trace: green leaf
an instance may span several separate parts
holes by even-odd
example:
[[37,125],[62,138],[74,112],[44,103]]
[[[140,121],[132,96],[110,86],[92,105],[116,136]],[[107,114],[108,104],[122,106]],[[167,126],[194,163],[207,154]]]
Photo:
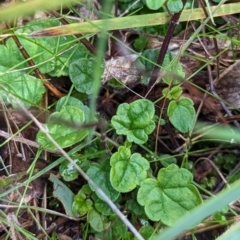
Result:
[[91,200],[87,198],[87,197],[83,192],[82,190],[78,190],[80,191],[75,195],[74,200],[72,204],[72,211],[74,214],[74,215],[79,217],[83,216],[89,212],[92,208],[93,203],[92,202]]
[[[115,201],[119,196],[119,192],[116,191],[112,186],[110,182],[110,177],[109,168],[100,165],[96,163],[94,163],[90,165],[90,167],[86,173],[104,192],[112,201]],[[96,192],[95,192],[101,200],[102,197]],[[90,185],[90,188],[94,191],[96,190]]]
[[17,103],[13,98],[9,96],[9,92],[10,93],[18,99],[23,104],[27,107],[33,106],[39,104],[42,98],[45,91],[45,87],[43,85],[42,81],[39,79],[29,75],[22,72],[8,72],[8,69],[4,67],[0,66],[0,94],[1,98],[4,102],[7,105],[11,103],[14,108],[19,108],[18,104]]
[[[172,74],[165,74],[162,78],[165,83],[169,85],[172,84],[178,84],[179,82],[179,77],[182,78],[186,77],[180,62],[176,62],[175,60],[176,57],[169,51],[167,51],[166,55],[165,55],[163,63],[161,67],[168,72]],[[141,62],[145,67],[147,71],[148,71],[152,70],[155,65],[154,64],[157,60],[159,54],[159,50],[156,50],[148,49],[143,51],[142,55],[144,58],[139,57],[137,60],[137,61],[141,61]],[[178,75],[178,79],[174,78],[174,73],[177,77]]]
[[144,239],[151,239],[151,238],[155,232],[154,228],[152,226],[148,225],[141,227],[141,230],[140,228],[139,232]]
[[144,0],[146,4],[147,7],[152,10],[156,10],[160,8],[166,1],[167,0]]
[[195,110],[193,105],[194,105],[192,100],[188,98],[182,98],[177,101],[174,100],[169,103],[167,113],[170,121],[176,129],[183,133],[187,133],[193,129],[195,121]]
[[173,13],[176,13],[182,10],[183,6],[182,0],[168,0],[167,3],[168,10]]
[[112,167],[110,173],[110,180],[112,184],[113,187],[120,192],[128,192],[132,190],[144,180],[147,176],[147,171],[150,167],[149,162],[138,153],[135,153],[131,155],[131,153],[130,149],[122,146],[118,147],[118,152],[114,153],[110,159],[110,163]]
[[74,197],[74,195],[72,191],[55,176],[56,175],[50,174],[49,180],[54,184],[53,190],[54,188],[53,195],[53,196],[57,198],[63,205],[67,215],[73,217],[74,215],[74,213],[72,211],[72,205]]
[[[88,133],[88,129],[80,129],[74,128],[75,125],[83,124],[85,120],[85,117],[83,111],[75,107],[71,106],[67,106],[63,108],[62,108],[60,112],[56,112],[50,115],[50,116],[46,124],[49,133],[59,145],[63,148],[65,148],[71,146],[76,143],[82,140],[86,137]],[[39,131],[37,135],[37,141],[39,145],[46,149],[50,149],[52,150],[57,148],[52,144],[52,143],[46,136],[42,131]],[[70,127],[71,124],[73,127]],[[65,124],[67,121],[67,125]]]
[[175,86],[170,89],[168,88],[164,88],[162,92],[164,94],[162,95],[166,97],[170,100],[179,98],[182,93],[182,88],[179,86]]
[[86,106],[78,99],[74,97],[70,96],[65,96],[63,97],[57,101],[57,103],[55,107],[56,111],[61,111],[62,108],[66,106],[73,106],[81,109],[82,111],[84,107],[88,107]]
[[[179,77],[182,78],[186,77],[185,76],[185,71],[184,73],[181,63],[178,61],[177,63],[175,60],[176,57],[169,51],[168,50],[164,58],[164,60],[162,65],[163,69],[166,69],[167,71],[168,72],[174,74]],[[168,74],[166,74],[166,75],[162,77],[163,81],[167,84],[169,85],[172,84],[177,84],[181,81],[178,80],[180,79],[174,78],[174,75]]]
[[[80,59],[78,58],[86,56],[87,52],[86,48],[81,44],[76,44],[74,47],[74,42],[78,43],[78,39],[72,36],[57,37],[53,38],[45,37],[37,38],[33,38],[26,36],[20,35],[18,38],[21,44],[31,57],[34,62],[42,73],[47,73],[52,76],[68,75],[68,69],[70,57],[73,60]],[[17,46],[12,38],[7,40],[6,45],[0,45],[0,65],[4,66],[8,68],[20,69],[29,68],[29,66],[27,62],[22,55]],[[60,21],[56,19],[48,19],[47,21],[44,19],[38,19],[21,26],[16,32],[16,34],[25,34],[30,33],[34,31],[42,29],[61,25]]]
[[141,50],[145,49],[146,46],[149,38],[145,36],[141,36],[137,38],[134,43],[134,47],[136,51],[143,51]]
[[94,68],[93,68],[95,63],[93,62],[96,61],[92,58],[86,59],[88,58],[82,58],[80,59],[75,61],[70,65],[69,70],[69,74],[70,78],[76,89],[78,91],[82,93],[91,94],[93,90],[93,76]]
[[[76,169],[72,163],[67,160],[62,162],[59,168],[59,172],[61,176],[62,176],[65,181],[72,181],[78,177],[79,173],[77,169]],[[74,161],[80,168],[81,166],[81,162],[77,159],[75,159]]]
[[71,96],[64,96],[57,102],[56,107],[56,111],[61,111],[61,109],[65,106],[72,106],[81,109],[84,113],[86,121],[90,120],[89,119],[90,114],[90,110],[88,106],[84,105],[80,100]]
[[90,224],[93,229],[98,232],[101,232],[105,230],[110,226],[111,222],[108,221],[106,217],[100,214],[100,213],[93,209],[92,208],[89,212],[88,210],[87,219],[87,220]]
[[[113,211],[105,201],[101,200],[98,196],[93,194],[93,197],[92,198],[94,202],[94,206],[98,212],[102,212],[100,213],[106,216],[109,216],[113,214],[114,213]],[[120,207],[119,205],[118,207]]]
[[157,60],[159,54],[159,50],[155,49],[156,50],[148,49],[147,49],[143,51],[141,55],[144,58],[139,57],[136,61],[137,64],[139,60],[144,67],[145,65],[145,69],[148,71],[151,71],[154,67],[155,65],[154,64]]
[[145,212],[143,206],[142,206],[137,202],[135,198],[133,199],[131,199],[127,201],[127,209],[132,212],[132,214],[136,215],[137,216],[141,216],[139,217],[145,216]]
[[111,219],[112,226],[107,230],[109,231],[104,231],[100,233],[95,234],[95,238],[98,239],[111,240],[116,239],[120,240],[121,239],[131,239],[126,236],[127,232],[127,228],[125,224],[123,223],[121,219],[117,218],[118,217],[114,215]]
[[191,209],[202,203],[201,197],[196,187],[192,184],[193,178],[191,173],[185,169],[179,168],[176,164],[170,164],[167,168],[163,168],[158,172],[157,180],[153,179],[146,179],[141,183],[137,198],[138,202],[144,207],[147,215],[151,220],[156,221],[160,220],[165,224],[169,226],[173,225],[177,220],[185,214],[189,213]]
[[166,167],[171,164],[173,163],[175,164],[177,163],[177,159],[173,156],[168,154],[165,154],[161,155],[158,159],[164,167]]
[[[79,172],[78,171],[74,166],[74,165],[67,160],[65,160],[60,164],[59,171],[60,175],[62,176],[65,181],[72,181],[78,177],[79,176]],[[77,153],[74,153],[71,157],[75,163],[76,164],[84,171],[86,171],[89,167],[89,162],[84,156]]]
[[117,110],[117,115],[113,116],[111,120],[111,123],[116,130],[117,134],[121,134],[126,135],[129,142],[134,142],[138,144],[144,144],[148,139],[148,135],[152,133],[155,127],[155,124],[153,120],[155,108],[154,110],[154,104],[150,101],[145,99],[141,99],[133,102],[129,104],[126,103],[120,104]]

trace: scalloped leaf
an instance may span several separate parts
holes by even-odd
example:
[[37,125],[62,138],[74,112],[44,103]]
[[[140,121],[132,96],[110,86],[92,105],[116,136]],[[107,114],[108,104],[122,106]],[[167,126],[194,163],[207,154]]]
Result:
[[[59,168],[59,172],[61,176],[62,176],[65,181],[72,181],[78,177],[79,176],[79,172],[78,171],[74,166],[72,163],[67,160],[62,162]],[[72,160],[80,167],[81,167],[81,161],[77,159]]]
[[[84,113],[82,110],[72,106],[64,106],[60,112],[56,112],[51,114],[46,124],[49,133],[59,145],[63,148],[69,147],[78,142],[84,139],[88,134],[90,130],[84,129],[77,129],[73,126],[81,124],[85,123],[85,119]],[[52,143],[46,136],[42,131],[39,131],[37,135],[37,140],[38,144],[42,146],[45,149],[50,149],[52,150],[56,148]],[[65,122],[69,123],[66,126]],[[70,127],[71,123],[73,127]]]
[[164,88],[162,92],[163,96],[167,97],[169,100],[176,99],[180,97],[183,91],[181,87],[177,85],[178,86],[174,86],[170,89],[168,88]]
[[[76,98],[71,96],[65,96],[60,99],[59,100],[56,105],[56,111],[61,111],[62,108],[66,106],[72,106],[80,109],[84,112],[85,116],[85,121],[89,121],[90,114],[90,110],[88,106],[84,105],[83,102]],[[91,120],[93,121],[98,120],[95,118]]]
[[16,97],[19,101],[27,107],[33,106],[39,104],[45,92],[45,88],[41,80],[35,77],[29,75],[22,72],[8,72],[8,69],[4,67],[0,66],[0,92],[1,98],[5,103],[6,105],[11,104],[14,108],[18,108],[17,101],[16,103],[15,99],[10,96],[9,93]]
[[138,153],[135,153],[131,155],[131,153],[130,149],[123,146],[120,146],[117,152],[113,154],[110,160],[110,163],[112,167],[110,173],[110,180],[113,187],[120,192],[128,192],[136,188],[136,186],[141,184],[140,183],[147,177],[147,171],[150,167],[149,162]]
[[101,232],[105,230],[110,226],[111,222],[107,220],[107,218],[106,217],[102,215],[94,209],[92,209],[88,212],[87,216],[87,220],[90,224],[93,229],[98,232]]
[[89,199],[87,197],[81,190],[74,196],[74,198],[72,206],[72,211],[75,216],[80,217],[81,217],[87,214],[92,208],[93,202]]
[[[92,164],[91,163],[90,167],[86,173],[104,192],[112,201],[114,201],[118,198],[120,193],[115,190],[112,186],[110,182],[110,177],[109,168],[105,167],[107,166],[105,165],[102,166],[96,163]],[[91,185],[89,185],[90,187],[96,194],[100,199],[102,198],[95,190]]]
[[174,164],[170,164],[167,168],[163,168],[158,172],[157,180],[148,178],[141,182],[140,188],[138,192],[137,199],[140,205],[144,206],[145,211],[147,216],[153,221],[157,221],[161,220],[165,224],[169,226],[173,225],[179,218],[186,214],[190,212],[190,210],[202,203],[201,197],[197,189],[193,184],[193,178],[191,173],[185,169],[181,168]]
[[183,6],[182,0],[168,0],[167,2],[168,10],[173,13],[176,13],[182,10]]
[[[114,212],[106,202],[102,200],[96,195],[94,195],[93,193],[92,198],[94,202],[94,206],[96,210],[105,216],[110,216],[114,214]],[[119,207],[120,207],[119,204],[114,203]]]
[[170,102],[168,108],[167,113],[170,121],[176,129],[183,133],[187,133],[193,129],[195,122],[196,115],[193,102],[191,99],[187,98],[182,98],[178,100],[177,101],[173,100]]
[[123,239],[129,239],[133,240],[129,235],[128,229],[124,223],[123,223],[121,219],[120,219],[115,215],[114,214],[111,218],[111,227],[106,231],[104,231],[100,233],[96,233],[95,236],[96,239],[112,240],[114,239],[118,240]]
[[154,105],[151,101],[144,99],[139,99],[129,104],[127,103],[120,104],[117,110],[117,115],[113,116],[111,120],[111,123],[116,130],[117,134],[126,135],[129,142],[134,142],[138,144],[144,144],[148,139],[148,135],[152,133],[155,128],[155,124],[153,120],[155,110]]
[[82,58],[75,61],[70,65],[69,70],[69,74],[70,78],[76,89],[78,91],[82,93],[91,94],[93,91],[93,78],[94,66],[95,62],[94,58]]

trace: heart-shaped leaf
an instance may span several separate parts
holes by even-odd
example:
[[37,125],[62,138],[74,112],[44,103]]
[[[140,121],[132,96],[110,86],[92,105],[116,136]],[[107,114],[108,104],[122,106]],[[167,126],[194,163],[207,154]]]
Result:
[[195,115],[196,117],[195,111],[192,100],[188,98],[182,98],[177,101],[174,100],[169,103],[167,114],[168,114],[170,122],[171,122],[176,129],[183,133],[187,133],[193,129],[195,121]]
[[147,215],[151,220],[156,221],[161,220],[164,224],[168,225],[172,225],[181,217],[185,214],[189,213],[189,211],[198,205],[202,203],[201,197],[196,187],[192,184],[193,178],[191,173],[185,169],[181,168],[174,164],[170,164],[167,168],[163,168],[158,172],[157,180],[148,178],[142,181],[140,188],[138,192],[137,199],[140,204],[145,207],[145,211]]
[[113,126],[116,130],[117,134],[121,134],[126,135],[129,142],[134,142],[138,144],[144,144],[148,139],[148,135],[153,132],[154,128],[155,128],[155,124],[153,120],[155,108],[154,110],[154,104],[150,101],[145,99],[141,99],[133,102],[129,104],[124,103],[118,106],[117,115],[113,116],[111,122]]
[[110,180],[114,188],[120,192],[128,192],[132,190],[144,180],[147,176],[147,171],[150,167],[149,162],[138,153],[135,153],[131,155],[130,149],[123,146],[119,147],[118,152],[114,153],[111,158],[110,163],[112,167],[110,173]]
[[[69,147],[85,138],[90,130],[84,129],[78,129],[73,126],[75,126],[84,123],[85,119],[84,113],[82,110],[72,106],[65,106],[60,112],[56,112],[51,114],[46,124],[49,133],[59,145],[63,148]],[[57,149],[50,140],[46,136],[42,131],[39,131],[37,135],[37,141],[39,145],[46,149],[52,149],[50,150]],[[65,124],[66,121],[69,124]]]
[[[102,166],[96,163],[95,164],[91,164],[89,170],[88,168],[87,174],[104,192],[112,201],[114,201],[118,198],[119,194],[119,192],[115,190],[112,186],[110,182],[110,175],[109,171],[110,169],[105,166],[107,165]],[[96,193],[101,200],[101,197],[96,191]],[[90,186],[93,191],[95,191],[95,189],[91,187],[91,184]]]

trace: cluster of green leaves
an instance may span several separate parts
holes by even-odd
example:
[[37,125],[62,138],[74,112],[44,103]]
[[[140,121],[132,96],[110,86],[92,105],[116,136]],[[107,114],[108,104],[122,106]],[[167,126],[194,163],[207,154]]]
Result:
[[[86,169],[87,174],[108,196],[112,201],[119,205],[124,193],[135,192],[135,207],[139,206],[139,212],[134,212],[136,216],[143,217],[147,220],[157,221],[161,220],[165,225],[173,225],[178,218],[187,213],[202,202],[199,192],[193,184],[192,174],[185,169],[179,168],[176,164],[171,164],[165,168],[163,168],[159,171],[156,179],[150,175],[151,170],[149,161],[139,153],[131,153],[132,144],[145,144],[148,140],[148,135],[152,133],[155,127],[154,118],[154,106],[152,102],[148,100],[140,99],[129,104],[124,103],[119,106],[116,115],[112,117],[111,121],[112,125],[116,130],[117,134],[125,135],[127,140],[124,145],[120,146],[116,152],[108,159],[102,160],[98,163],[91,162]],[[101,232],[107,229],[111,223],[113,214],[111,210],[103,201],[101,197],[91,185],[84,185],[73,199],[72,212],[74,216],[83,216],[87,214],[88,221],[92,228],[97,232]],[[78,173],[68,161],[61,163],[60,172],[66,181],[73,180],[78,177]],[[74,159],[79,166],[86,160],[80,161]],[[132,205],[127,210],[133,212]],[[96,225],[95,218],[99,219]]]
[[[144,100],[126,104],[120,105],[116,115],[112,119],[111,124],[119,135],[124,135],[127,141],[121,145],[111,157],[99,154],[100,145],[97,139],[81,153],[72,153],[73,163],[66,161],[62,162],[59,170],[65,181],[69,182],[78,178],[79,174],[74,165],[81,167],[103,190],[116,205],[123,210],[133,223],[140,219],[143,226],[139,231],[145,239],[149,239],[156,230],[149,224],[149,220],[158,221],[166,225],[174,225],[171,229],[161,234],[161,239],[172,239],[177,237],[183,230],[187,230],[220,209],[224,209],[214,215],[214,219],[221,223],[225,221],[223,214],[227,213],[223,207],[239,198],[239,183],[232,185],[230,189],[211,199],[190,214],[186,214],[202,201],[197,190],[192,184],[192,175],[186,170],[169,163],[168,158],[176,162],[171,156],[163,156],[157,160],[164,166],[154,177],[152,172],[149,154],[142,155],[136,149],[139,144],[147,144],[154,125],[153,110],[153,104]],[[95,60],[74,37],[48,38],[31,39],[27,36],[18,35],[20,42],[29,53],[39,69],[44,73],[53,76],[69,76],[77,92],[86,98],[93,92],[92,76]],[[102,199],[91,185],[83,185],[76,195],[68,186],[52,175],[50,179],[54,185],[53,195],[62,202],[68,216],[87,216],[87,221],[91,227],[96,238],[113,239],[132,239],[125,226]],[[0,45],[0,94],[3,101],[17,108],[19,100],[27,107],[36,106],[40,102],[45,91],[43,83],[32,74],[33,69],[28,66],[12,39],[8,39],[5,46]],[[56,111],[48,119],[46,127],[59,145],[65,148],[76,144],[92,135],[92,131],[78,128],[88,122],[89,108],[83,104],[81,100],[69,96],[61,99],[56,106]],[[175,79],[165,77],[164,80],[168,86],[163,92],[163,96],[168,98],[170,102],[167,112],[171,122],[176,129],[183,133],[187,133],[192,130],[195,118],[195,112],[190,99],[181,98],[181,88]],[[167,8],[174,13],[181,10],[182,1],[178,0],[144,0],[144,4],[152,10]],[[34,21],[16,31],[16,35],[59,25],[57,20],[49,19],[45,21]],[[240,141],[239,134],[232,134],[229,129],[214,128],[214,133],[210,136],[226,141]],[[237,159],[231,155],[223,156],[217,155],[216,163],[228,170],[235,166]],[[43,133],[39,132],[37,138],[38,143],[45,149],[55,149],[54,145],[47,139]],[[229,239],[229,236],[239,236],[239,224],[235,224],[221,239]],[[143,37],[135,42],[135,49],[142,51],[146,45],[147,38]],[[148,33],[164,33],[166,25],[160,30],[154,27],[148,27]],[[176,71],[178,64],[170,65],[170,70],[181,76],[181,71]],[[229,181],[234,181],[239,178],[239,170]],[[126,3],[132,4],[132,0],[120,0],[119,5]],[[169,67],[172,60],[171,54],[165,57],[170,59],[165,67]],[[178,217],[185,214],[185,219],[177,221]],[[11,183],[17,179],[6,179]],[[225,1],[221,0],[212,0],[217,3]],[[205,125],[200,125],[201,133]],[[102,235],[106,228],[107,235]],[[154,58],[147,57],[149,59],[155,62]],[[147,60],[143,65],[148,65]],[[141,116],[142,122],[137,117]],[[0,219],[4,223],[5,219]],[[228,14],[226,9],[224,13]]]
[[[147,143],[149,136],[155,129],[154,114],[154,105],[150,100],[140,99],[129,104],[123,103],[118,107],[116,115],[112,117],[111,124],[118,135],[124,135],[127,139],[110,158],[99,159],[98,163],[79,155],[72,156],[76,164],[82,168],[88,175],[108,196],[119,207],[124,194],[131,193],[132,197],[127,204],[127,210],[136,217],[140,217],[148,221],[160,221],[166,225],[172,225],[179,217],[188,212],[202,201],[197,189],[193,186],[191,173],[173,164],[161,169],[155,179],[152,175],[149,160],[134,150],[135,146]],[[29,33],[41,28],[60,25],[54,18],[47,21],[36,20],[20,28],[16,32],[22,45],[31,56],[35,63],[42,73],[52,76],[69,76],[76,91],[87,97],[92,93],[93,85],[92,76],[95,60],[74,37],[46,38],[31,39],[21,33]],[[22,102],[26,107],[35,106],[41,101],[44,91],[43,82],[33,76],[32,71],[16,46],[13,40],[8,39],[5,46],[0,46],[0,56],[7,60],[1,63],[1,95],[4,102],[17,107],[18,101]],[[122,228],[121,235],[128,234],[126,227],[120,221],[116,220],[116,216],[91,185],[83,185],[76,195],[64,184],[52,177],[50,180],[60,188],[53,195],[62,202],[68,215],[75,217],[87,216],[88,222],[98,237],[113,223],[117,221],[116,229]],[[56,104],[55,112],[50,115],[45,125],[46,129],[58,144],[63,148],[71,147],[81,141],[86,140],[92,135],[93,130],[85,129],[79,127],[88,122],[90,114],[89,109],[80,99],[70,96],[61,98]],[[180,132],[187,133],[193,128],[194,113],[191,100],[180,97],[182,89],[178,86],[164,90],[164,96],[172,100],[167,111],[171,122]],[[78,172],[71,163],[64,161],[60,167],[60,172],[65,181],[72,181],[78,177]],[[139,59],[147,71],[153,68],[153,63],[158,55],[158,51],[145,51]],[[49,140],[43,132],[39,131],[37,135],[37,142],[44,149],[53,150],[57,147]],[[164,61],[163,68],[168,66],[178,74],[184,76],[180,64],[171,65],[173,57],[169,51]],[[145,234],[149,230],[151,234],[154,230],[149,226],[144,226],[141,231]],[[110,240],[117,231],[114,226],[108,234]],[[173,80],[165,76],[164,81],[171,87]],[[185,119],[187,113],[190,120],[179,122],[181,118]],[[174,84],[179,84],[178,80]]]
[[[176,60],[172,53],[168,51],[165,56],[162,66],[162,71],[168,71],[162,78],[164,82],[169,86],[163,90],[163,96],[170,100],[167,111],[167,114],[173,126],[179,131],[183,133],[188,133],[193,129],[195,121],[195,111],[193,101],[190,99],[185,97],[181,97],[182,89],[180,85],[182,80],[184,81],[185,74],[180,63],[175,61]],[[139,60],[146,70],[148,71],[152,70],[157,59],[158,53],[159,55],[159,50],[144,50]],[[144,82],[146,81],[143,77],[142,81]]]
[[[54,19],[48,19],[47,21],[39,20],[33,21],[28,24],[17,29],[15,32],[21,44],[30,55],[36,66],[43,74],[47,74],[53,77],[65,76],[69,75],[69,67],[70,63],[76,61],[80,57],[82,58],[89,55],[84,47],[72,36],[57,38],[40,38],[32,39],[26,35],[32,32],[46,27],[57,26],[60,24],[58,20]],[[6,44],[0,46],[0,57],[2,60],[0,64],[1,84],[1,94],[3,101],[7,104],[11,104],[16,107],[15,98],[10,98],[9,94],[13,95],[27,107],[34,106],[39,104],[45,91],[42,81],[36,78],[32,73],[34,69],[30,67],[19,50],[13,39],[9,38],[6,42]]]

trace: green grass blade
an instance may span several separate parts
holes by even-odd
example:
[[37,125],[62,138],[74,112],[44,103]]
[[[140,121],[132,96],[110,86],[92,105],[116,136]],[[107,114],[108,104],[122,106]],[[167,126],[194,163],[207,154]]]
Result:
[[[81,23],[76,23],[62,26],[58,27],[49,28],[41,31],[34,32],[31,36],[50,36],[71,35],[79,33],[96,33],[102,31],[116,30],[123,29],[141,27],[152,26],[157,25],[161,25],[169,23],[170,17],[168,13],[156,13],[154,14],[149,14],[143,15],[131,16],[120,18],[114,18],[94,21]],[[211,7],[210,9],[214,17],[222,16],[227,15],[238,13],[240,12],[240,3],[234,3],[230,4],[226,4],[219,7],[217,6]],[[194,9],[184,10],[181,15],[179,21],[182,22],[188,21],[195,20],[205,19],[206,17],[202,8],[196,8]],[[214,10],[218,7],[217,11]]]

